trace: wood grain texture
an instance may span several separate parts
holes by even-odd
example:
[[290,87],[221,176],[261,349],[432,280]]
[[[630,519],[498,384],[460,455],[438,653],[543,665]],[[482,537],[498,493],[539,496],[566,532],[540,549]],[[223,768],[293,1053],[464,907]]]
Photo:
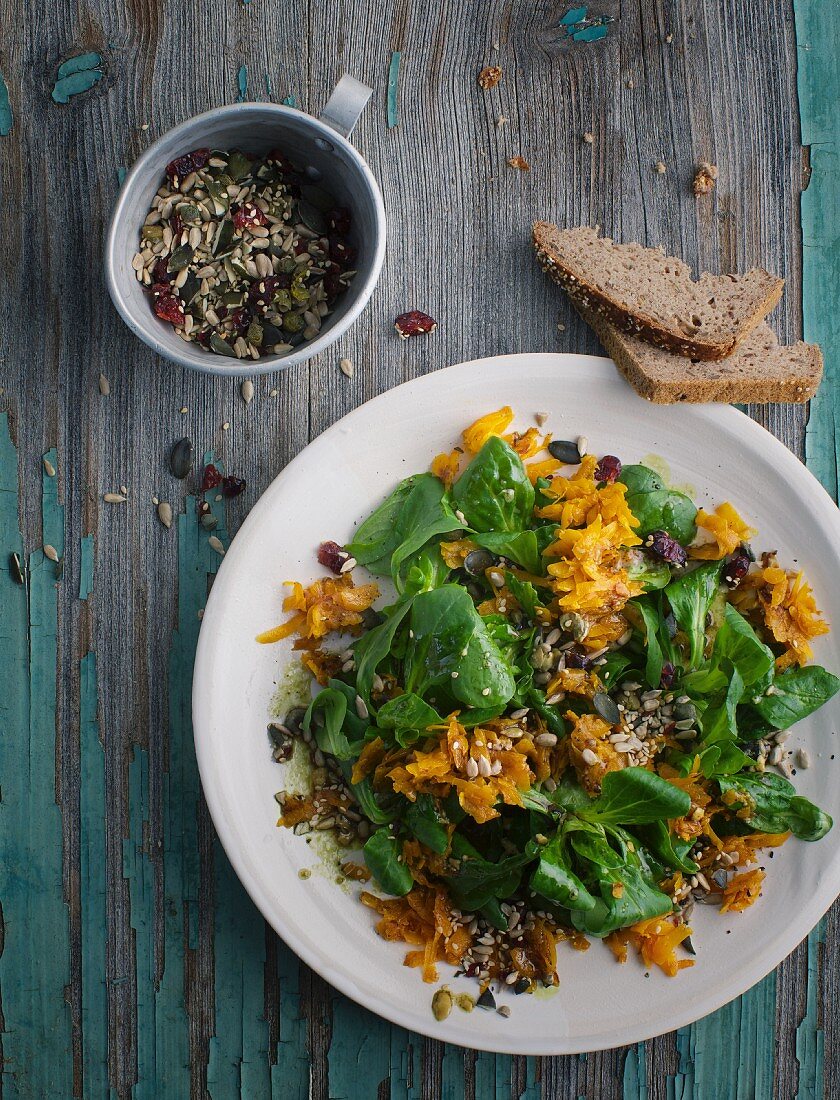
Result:
[[[538,0],[411,3],[407,0],[259,0],[237,3],[54,0],[47,18],[22,18],[14,0],[1,0],[0,64],[16,116],[12,134],[0,140],[3,324],[0,328],[0,408],[9,412],[20,490],[18,520],[6,508],[4,536],[37,555],[56,508],[42,509],[41,454],[56,446],[66,558],[63,579],[38,595],[56,623],[56,641],[43,640],[32,684],[41,709],[32,734],[42,768],[32,812],[43,810],[54,851],[31,850],[46,875],[44,914],[25,941],[8,913],[33,902],[4,895],[5,943],[0,965],[4,1094],[226,1097],[505,1097],[692,1098],[839,1094],[836,1058],[810,1058],[840,1006],[836,980],[836,919],[747,997],[697,1025],[637,1047],[578,1057],[529,1060],[465,1052],[409,1034],[348,1003],[296,960],[251,908],[217,844],[200,794],[191,743],[189,681],[198,617],[215,562],[194,521],[193,487],[172,481],[164,461],[172,443],[184,433],[249,482],[248,492],[227,506],[226,529],[233,533],[270,479],[312,438],[357,404],[402,381],[466,358],[526,350],[598,351],[596,341],[534,263],[526,241],[533,218],[600,225],[615,237],[662,245],[700,267],[725,271],[760,263],[787,276],[787,292],[771,321],[786,340],[801,336],[800,147],[793,6],[786,0],[604,0],[592,10],[616,17],[602,43],[570,44],[557,29],[565,5]],[[106,300],[99,259],[119,172],[158,134],[192,114],[236,99],[243,64],[252,98],[294,98],[316,114],[345,70],[375,88],[353,139],[382,183],[390,225],[389,251],[380,285],[362,319],[331,353],[256,383],[256,400],[246,407],[234,382],[187,374],[136,343]],[[58,62],[92,48],[103,54],[105,78],[62,108],[49,100]],[[801,455],[805,410],[779,406],[752,412]],[[433,337],[400,343],[391,323],[407,307],[428,310],[440,323]],[[696,200],[690,182],[699,159],[719,164],[715,194]],[[396,127],[387,126],[387,81],[392,52],[401,52]],[[52,1061],[37,1077],[21,1072],[27,1041]],[[179,521],[167,532],[155,517],[151,496],[170,500]],[[475,76],[489,62],[505,69],[498,88],[482,93]],[[17,723],[30,722],[29,701],[17,692],[8,711]],[[103,505],[102,493],[125,483],[127,504]],[[19,806],[10,842],[16,845],[27,818]],[[341,355],[356,364],[352,380],[337,371]],[[515,154],[532,164],[530,173],[505,166]],[[48,695],[56,684],[55,749]],[[820,448],[836,442],[832,425],[821,430]],[[99,372],[110,378],[111,396],[98,393]]]

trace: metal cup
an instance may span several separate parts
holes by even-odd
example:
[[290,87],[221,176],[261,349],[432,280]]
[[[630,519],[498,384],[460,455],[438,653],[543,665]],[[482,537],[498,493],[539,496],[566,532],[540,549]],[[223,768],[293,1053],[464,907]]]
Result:
[[[107,285],[114,305],[130,329],[153,350],[175,363],[206,373],[227,376],[241,376],[277,371],[315,356],[340,338],[364,309],[377,282],[384,259],[386,232],[384,207],[380,188],[365,160],[347,139],[372,91],[347,74],[340,79],[319,120],[289,106],[266,103],[242,103],[218,108],[194,117],[168,131],[145,151],[127,174],[113,212],[106,241],[105,262]],[[319,335],[285,353],[240,360],[214,354],[180,338],[170,324],[154,316],[148,291],[137,281],[131,262],[139,247],[139,232],[163,176],[165,165],[176,157],[200,146],[227,150],[238,147],[259,154],[277,147],[314,182],[321,183],[351,214],[350,241],[359,252],[354,267],[357,273],[324,319]]]

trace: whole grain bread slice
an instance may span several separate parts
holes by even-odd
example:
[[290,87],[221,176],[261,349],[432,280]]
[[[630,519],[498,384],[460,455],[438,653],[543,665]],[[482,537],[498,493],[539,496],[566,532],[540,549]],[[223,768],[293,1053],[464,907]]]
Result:
[[552,224],[538,221],[533,227],[533,241],[540,264],[549,275],[587,307],[623,331],[690,358],[708,361],[720,360],[731,354],[779,301],[784,281],[761,269],[752,269],[745,274],[716,276],[704,272],[695,282],[688,266],[679,259],[666,256],[663,250],[646,248],[636,243],[616,244],[588,226],[562,230]]
[[692,360],[653,346],[640,339],[621,332],[600,314],[581,304],[572,295],[572,301],[581,317],[594,329],[606,351],[639,394],[651,402],[663,404],[682,402],[779,402],[802,403],[814,396],[822,377],[823,361],[819,347],[802,342],[789,346],[780,346],[775,334],[765,322],[750,333],[732,355],[715,362]]

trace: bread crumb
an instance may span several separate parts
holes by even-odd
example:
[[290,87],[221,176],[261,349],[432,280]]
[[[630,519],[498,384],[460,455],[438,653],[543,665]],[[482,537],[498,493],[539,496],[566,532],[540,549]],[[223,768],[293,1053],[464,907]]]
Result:
[[562,332],[561,333],[566,331],[566,325],[562,323],[558,323],[557,328],[558,332]]
[[548,419],[548,412],[538,412],[534,414],[534,419],[536,423],[539,427],[543,427]]
[[673,41],[673,33],[669,33],[665,36],[665,40],[666,44],[671,44]]
[[503,70],[497,66],[486,66],[480,72],[477,79],[480,87],[484,90],[488,90],[493,88],[499,84],[503,74]]
[[714,189],[716,181],[718,177],[718,170],[717,166],[706,162],[700,162],[697,168],[693,182],[693,190],[695,195],[698,196],[710,193]]
[[504,125],[508,123],[509,119],[503,115],[499,115],[496,120],[496,124],[497,128],[501,128]]
[[626,81],[626,87],[629,89],[633,89],[635,86],[634,82],[632,78],[631,78]]
[[666,166],[662,160],[659,160],[654,167],[657,174],[666,174]]
[[508,166],[524,171],[531,171],[531,165],[520,155],[518,155],[507,159]]
[[587,144],[594,144],[594,135],[590,132],[586,131],[582,136],[582,141]]

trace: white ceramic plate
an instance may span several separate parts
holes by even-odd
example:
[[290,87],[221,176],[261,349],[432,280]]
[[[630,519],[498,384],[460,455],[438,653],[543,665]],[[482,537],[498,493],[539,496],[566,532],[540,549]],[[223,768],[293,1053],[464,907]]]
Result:
[[[769,862],[763,898],[743,914],[720,915],[714,907],[695,909],[696,965],[671,979],[655,969],[648,978],[635,958],[620,966],[598,941],[584,954],[559,945],[559,989],[554,995],[510,997],[511,1016],[455,1010],[445,1022],[436,1022],[429,1008],[434,987],[423,984],[419,972],[402,966],[405,945],[384,943],[373,931],[374,914],[319,870],[314,847],[275,824],[278,815],[273,793],[284,786],[283,768],[271,761],[266,732],[272,696],[291,653],[288,643],[265,647],[254,643],[256,633],[281,621],[282,581],[293,578],[307,581],[322,573],[314,554],[322,539],[348,540],[355,525],[406,474],[426,469],[433,455],[455,444],[463,427],[487,411],[509,403],[517,412],[516,426],[528,426],[539,409],[551,413],[547,426],[558,439],[587,435],[592,453],[612,453],[629,463],[654,453],[667,459],[674,483],[692,485],[697,501],[713,505],[729,498],[759,530],[756,549],[778,549],[782,563],[801,563],[829,620],[839,628],[816,644],[816,658],[834,672],[840,671],[840,514],[816,480],[780,442],[737,410],[723,406],[658,407],[638,399],[607,360],[577,355],[526,354],[486,359],[446,369],[393,389],[354,411],[308,446],[275,480],[252,511],[226,555],[206,609],[196,658],[193,703],[196,747],[204,790],[216,828],[236,872],[265,917],[298,955],[343,993],[395,1023],[442,1040],[493,1051],[540,1055],[582,1052],[635,1042],[695,1021],[743,992],[779,964],[812,928],[840,891],[840,759],[835,763],[837,701],[796,727],[788,747],[807,744],[814,766],[795,777],[798,789],[832,814],[838,824],[823,841],[809,845],[791,839]],[[455,990],[476,988],[441,965],[441,978]],[[316,868],[306,881],[297,874],[302,867]]]

